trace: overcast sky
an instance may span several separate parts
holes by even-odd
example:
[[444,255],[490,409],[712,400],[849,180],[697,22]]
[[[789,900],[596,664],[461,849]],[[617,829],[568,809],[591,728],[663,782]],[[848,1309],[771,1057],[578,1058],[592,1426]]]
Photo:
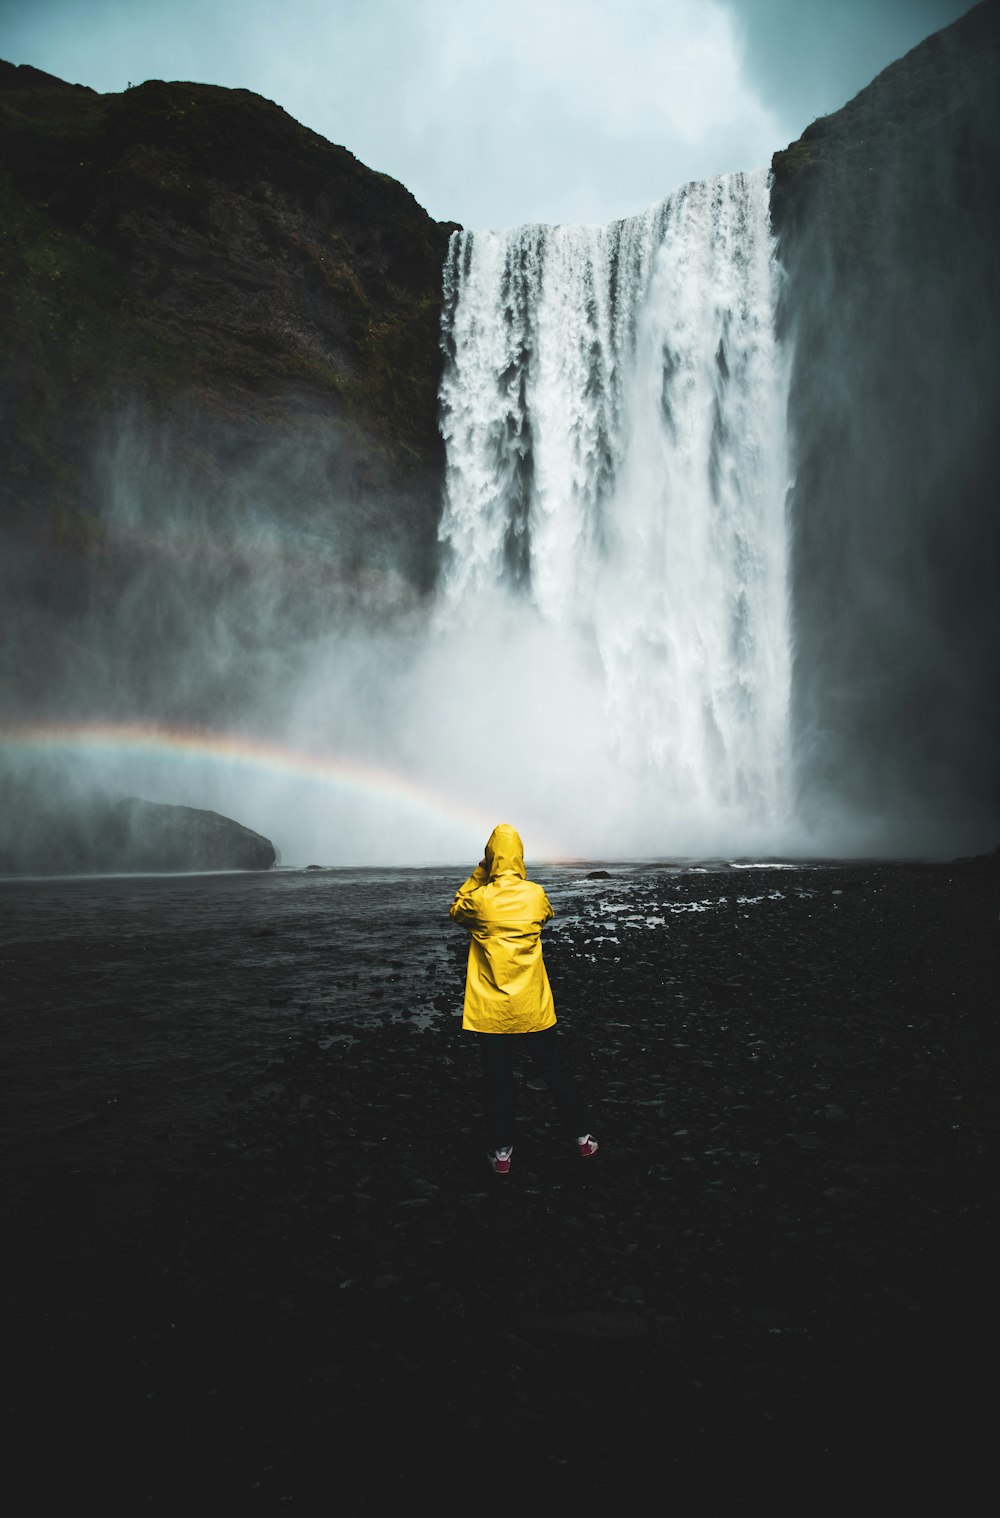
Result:
[[527,221],[604,222],[643,210],[687,180],[763,166],[817,116],[838,109],[888,64],[971,8],[967,0],[0,0],[0,56],[107,93],[151,78],[192,80],[253,90],[275,101],[299,121],[405,184],[433,217],[475,227],[504,227]]

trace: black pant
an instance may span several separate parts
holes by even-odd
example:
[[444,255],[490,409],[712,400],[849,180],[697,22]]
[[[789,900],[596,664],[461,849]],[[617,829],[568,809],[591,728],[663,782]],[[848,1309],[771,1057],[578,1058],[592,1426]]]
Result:
[[509,1146],[514,1142],[515,1110],[513,1060],[515,1047],[528,1053],[535,1069],[544,1080],[555,1101],[568,1136],[582,1136],[590,1131],[591,1117],[586,1101],[577,1087],[562,1056],[556,1026],[538,1032],[525,1034],[477,1034],[483,1065],[487,1143],[493,1149]]

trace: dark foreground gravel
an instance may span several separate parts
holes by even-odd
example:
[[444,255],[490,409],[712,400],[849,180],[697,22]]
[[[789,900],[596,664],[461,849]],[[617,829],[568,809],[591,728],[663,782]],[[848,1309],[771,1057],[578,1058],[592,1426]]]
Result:
[[[610,918],[580,902],[547,931],[546,950],[567,1056],[592,1098],[601,1152],[583,1163],[554,1126],[546,1093],[521,1078],[519,1139],[509,1179],[490,1174],[477,1133],[477,1052],[458,1026],[464,943],[442,923],[446,962],[432,980],[439,1017],[392,1018],[360,1002],[357,1017],[295,1023],[265,1058],[247,1060],[219,1103],[158,1135],[130,1130],[127,1103],[6,1152],[5,1484],[12,1514],[47,1513],[86,1503],[103,1513],[303,1513],[627,1511],[642,1504],[688,1513],[895,1511],[911,1501],[945,1512],[979,1512],[992,1449],[994,1136],[1000,881],[996,857],[949,864],[854,864],[814,870],[715,872],[707,911],[703,877],[633,870]],[[43,943],[6,949],[7,984],[44,1007],[48,976]],[[217,932],[217,974],[235,973],[246,939],[236,925]]]

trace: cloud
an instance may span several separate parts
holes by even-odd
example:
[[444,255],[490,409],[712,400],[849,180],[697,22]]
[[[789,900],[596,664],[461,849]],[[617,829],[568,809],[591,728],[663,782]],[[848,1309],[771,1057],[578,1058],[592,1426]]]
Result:
[[796,137],[817,116],[837,111],[890,64],[901,57],[929,35],[953,22],[970,8],[969,0],[849,0],[727,0],[748,78],[770,102],[782,101],[781,112],[791,125],[790,137]]
[[624,0],[613,10],[598,0],[511,0],[503,8],[461,0],[430,0],[419,8],[418,63],[402,80],[402,108],[409,123],[402,178],[436,215],[447,201],[450,215],[472,226],[509,225],[524,221],[605,221],[641,210],[684,181],[736,168],[752,168],[767,162],[782,129],[773,114],[742,80],[738,39],[727,9],[708,0],[674,0],[669,4]]
[[741,83],[732,21],[725,8],[708,0],[674,0],[669,6],[649,0],[622,0],[613,11],[601,0],[549,0],[540,8],[528,0],[511,0],[502,8],[483,8],[474,28],[462,26],[463,0],[438,0],[437,6],[450,28],[444,54],[450,87],[471,101],[484,80],[498,101],[507,90],[515,100],[524,92],[559,112],[624,140],[651,131],[671,133],[693,143],[724,120],[734,123],[761,109]]
[[185,79],[248,88],[274,100],[304,124],[405,184],[434,217],[474,227],[504,227],[527,221],[604,222],[640,211],[688,180],[762,167],[818,114],[837,109],[887,64],[966,8],[960,0],[753,0],[546,0],[295,0],[88,0],[0,0],[0,55],[109,92],[149,78]]
[[182,78],[250,88],[276,101],[302,122],[403,182],[435,217],[474,226],[503,226],[525,221],[605,221],[642,209],[688,179],[766,162],[783,133],[774,114],[743,78],[740,40],[728,8],[714,0],[621,0],[613,9],[601,0],[510,0],[502,8],[486,0],[287,0],[278,8],[268,0],[223,0],[207,8],[200,0],[172,0],[172,4],[95,0],[84,10],[67,0],[40,0],[17,6],[9,1],[0,13],[0,53],[106,91],[151,77]]

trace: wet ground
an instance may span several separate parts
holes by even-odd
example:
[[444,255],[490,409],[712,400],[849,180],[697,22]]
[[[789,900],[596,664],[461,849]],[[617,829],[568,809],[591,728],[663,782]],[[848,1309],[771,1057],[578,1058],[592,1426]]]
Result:
[[875,1509],[918,1500],[974,1511],[991,1447],[994,1137],[1000,879],[995,858],[944,865],[856,864],[799,868],[643,867],[538,871],[558,911],[544,941],[565,1050],[593,1103],[601,1152],[582,1163],[554,1126],[546,1094],[523,1077],[513,1174],[502,1181],[488,1170],[479,1138],[477,1053],[459,1027],[465,939],[443,916],[457,880],[451,871],[350,871],[95,881],[0,882],[0,946],[6,1051],[3,1175],[7,1200],[5,1425],[37,1511],[87,1496],[108,1512],[336,1512],[632,1506],[654,1498],[686,1511]]

